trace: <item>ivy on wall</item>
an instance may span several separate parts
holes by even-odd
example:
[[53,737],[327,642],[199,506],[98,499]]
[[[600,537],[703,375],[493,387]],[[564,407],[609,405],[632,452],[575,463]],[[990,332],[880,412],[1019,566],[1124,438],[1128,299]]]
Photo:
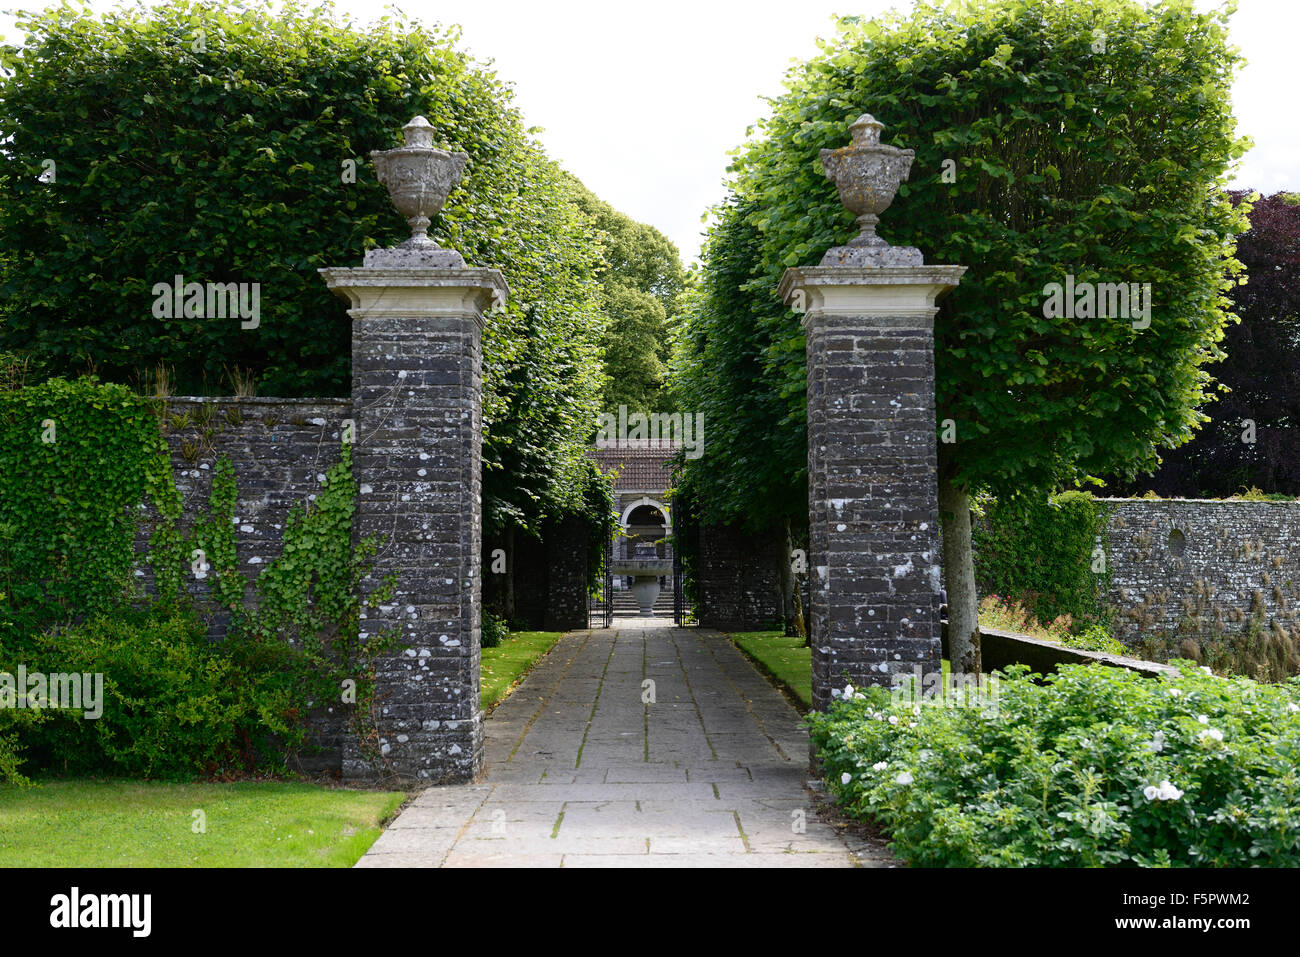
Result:
[[[232,616],[224,647],[249,685],[249,693],[261,701],[266,724],[292,751],[306,744],[309,712],[335,702],[348,706],[352,730],[367,755],[378,739],[374,732],[374,661],[397,645],[398,632],[360,637],[363,612],[391,599],[396,582],[392,576],[363,589],[380,541],[374,535],[353,546],[351,532],[358,488],[352,472],[352,446],[344,442],[339,461],[327,471],[320,492],[308,503],[295,503],[286,519],[280,556],[265,565],[251,584],[239,570],[234,531],[238,492],[233,466],[224,455],[214,465],[208,512],[197,517],[189,543],[183,542],[171,509],[155,533],[172,565],[159,572],[170,582],[181,582],[187,574],[209,583],[209,599]],[[377,749],[371,759],[383,764]],[[168,600],[180,600],[180,589]]]
[[132,589],[133,539],[142,501],[171,481],[165,450],[150,401],[119,385],[106,384],[90,377],[72,381],[59,378],[0,394],[0,590],[6,594],[0,612],[0,638],[17,647],[52,624],[111,610]]
[[[308,742],[311,715],[327,708],[349,717],[364,753],[374,748],[374,661],[394,648],[399,635],[386,633],[361,638],[364,610],[392,597],[391,578],[363,588],[378,543],[373,537],[353,547],[350,528],[357,490],[347,443],[312,502],[295,504],[285,524],[282,552],[250,583],[239,570],[233,522],[238,494],[234,469],[225,457],[216,462],[207,512],[197,516],[188,537],[181,526],[183,508],[160,427],[161,405],[118,386],[85,377],[75,382],[61,379],[0,392],[0,672],[25,664],[29,670],[103,672],[108,708],[97,722],[74,720],[61,713],[0,712],[0,779],[22,780],[17,768],[30,755],[36,765],[159,777],[275,766]],[[147,560],[154,573],[156,594],[148,597],[134,578],[136,529],[146,500],[159,512]],[[193,601],[190,587],[196,579],[213,605],[231,614],[225,641],[211,643],[199,613],[212,608]]]

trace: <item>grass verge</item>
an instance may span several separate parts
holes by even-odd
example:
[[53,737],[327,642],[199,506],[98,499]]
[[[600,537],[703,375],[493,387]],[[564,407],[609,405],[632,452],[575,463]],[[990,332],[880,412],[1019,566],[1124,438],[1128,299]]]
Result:
[[0,786],[0,867],[351,867],[381,834],[383,824],[407,798],[403,792],[351,791],[295,782],[174,783],[103,780],[40,781],[36,787]]
[[804,646],[804,639],[797,636],[787,637],[779,630],[728,634],[732,643],[767,675],[776,682],[803,714],[812,707],[811,686],[811,649]]
[[563,632],[518,632],[498,646],[481,650],[481,707],[487,713],[504,699],[531,669],[555,644],[562,636]]

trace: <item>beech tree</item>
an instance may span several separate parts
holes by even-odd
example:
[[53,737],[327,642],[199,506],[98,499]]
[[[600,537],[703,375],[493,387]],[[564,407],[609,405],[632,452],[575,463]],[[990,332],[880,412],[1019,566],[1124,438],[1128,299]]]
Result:
[[[0,350],[20,354],[53,375],[96,370],[104,379],[139,386],[163,367],[175,393],[221,394],[233,372],[266,396],[340,395],[349,387],[350,319],[316,272],[322,266],[359,264],[366,249],[401,242],[410,231],[374,175],[368,152],[400,145],[400,128],[418,113],[430,119],[443,147],[467,152],[469,166],[429,233],[476,265],[500,268],[509,279],[511,298],[486,324],[483,343],[484,525],[535,528],[546,516],[585,510],[592,480],[585,454],[604,383],[602,367],[601,249],[571,192],[570,179],[530,135],[506,84],[458,48],[457,30],[432,28],[397,14],[365,27],[340,19],[330,4],[239,5],[179,0],[152,8],[123,7],[100,15],[68,4],[18,18],[28,37],[23,46],[0,46]],[[248,327],[237,318],[157,314],[153,287],[178,275],[196,282],[256,284],[260,290],[260,321]]]
[[[1162,465],[1152,477],[1116,484],[1117,494],[1139,494],[1150,489],[1163,496],[1226,497],[1253,488],[1269,494],[1300,495],[1300,195],[1281,192],[1256,200],[1250,212],[1250,230],[1240,238],[1237,256],[1245,268],[1244,282],[1233,287],[1230,297],[1241,322],[1228,328],[1221,348],[1227,357],[1207,369],[1222,384],[1215,401],[1204,408],[1210,419],[1190,443],[1164,454]],[[1245,202],[1247,194],[1237,193],[1234,199]]]
[[623,404],[634,412],[669,411],[663,407],[666,367],[671,345],[671,319],[678,312],[687,279],[677,247],[657,229],[634,220],[603,202],[575,178],[571,178],[575,202],[588,218],[606,263],[600,277],[603,294],[601,306],[608,319],[604,341],[604,369],[607,379],[602,401],[603,410],[615,412]]
[[[1234,239],[1245,227],[1244,209],[1233,205],[1222,186],[1246,144],[1235,137],[1228,92],[1238,57],[1227,41],[1227,11],[1197,12],[1190,0],[1168,0],[1148,6],[1129,0],[981,0],[971,3],[919,3],[914,12],[871,20],[845,16],[819,56],[792,69],[769,117],[735,159],[732,190],[705,260],[705,295],[682,338],[684,389],[719,392],[737,386],[703,381],[730,373],[701,361],[701,331],[733,324],[756,331],[762,399],[712,425],[705,453],[687,471],[726,470],[730,502],[768,502],[774,472],[791,488],[806,480],[805,354],[799,317],[779,303],[774,291],[786,266],[816,263],[826,249],[854,235],[854,223],[816,161],[820,149],[844,146],[848,122],[867,111],[885,123],[884,141],[916,152],[911,174],[879,226],[884,239],[920,248],[929,263],[969,266],[961,285],[943,301],[935,323],[940,498],[953,668],[978,671],[978,625],[969,531],[969,495],[982,488],[1004,497],[1073,485],[1095,475],[1137,476],[1155,468],[1159,452],[1190,439],[1212,380],[1204,365],[1223,356],[1218,346],[1230,316],[1225,293],[1240,265],[1233,258]],[[1151,321],[1074,311],[1050,319],[1043,309],[1049,283],[1150,285]],[[714,457],[729,444],[717,431],[749,434],[776,461],[748,469],[742,457]]]

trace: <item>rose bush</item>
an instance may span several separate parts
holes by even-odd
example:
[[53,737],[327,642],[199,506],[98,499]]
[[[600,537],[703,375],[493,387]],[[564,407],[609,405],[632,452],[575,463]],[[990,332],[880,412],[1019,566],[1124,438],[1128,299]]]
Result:
[[828,785],[848,815],[873,822],[888,831],[895,853],[910,864],[931,866],[1300,866],[1300,677],[1275,685],[1212,676],[1183,661],[1180,678],[1149,678],[1119,669],[1074,664],[1043,678],[1018,665],[999,678],[995,695],[978,708],[914,704],[882,687],[842,693],[826,713],[807,717]]

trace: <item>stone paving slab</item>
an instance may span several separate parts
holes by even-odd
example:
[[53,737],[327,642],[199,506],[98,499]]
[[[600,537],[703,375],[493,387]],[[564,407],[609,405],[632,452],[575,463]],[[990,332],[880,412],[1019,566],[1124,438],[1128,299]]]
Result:
[[818,817],[826,797],[808,786],[808,739],[795,710],[723,636],[713,631],[667,627],[661,622],[641,619],[566,635],[485,722],[486,773],[476,785],[427,788],[403,811],[356,866],[365,867],[887,867],[897,864],[882,845],[845,833]]

